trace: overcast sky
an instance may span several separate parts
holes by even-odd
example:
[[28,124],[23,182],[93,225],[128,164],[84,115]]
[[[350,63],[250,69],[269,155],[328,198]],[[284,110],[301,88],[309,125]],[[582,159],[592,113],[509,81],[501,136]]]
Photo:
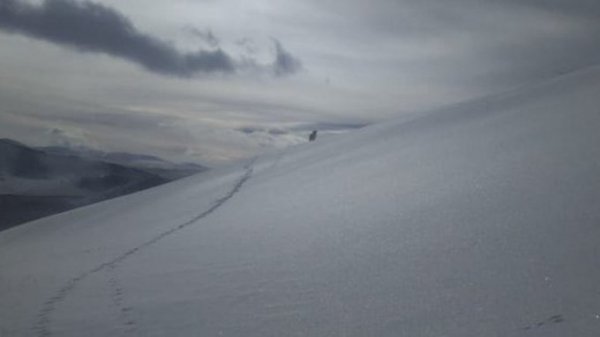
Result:
[[600,1],[594,0],[267,0],[95,0],[0,0],[0,135],[33,144],[81,145],[107,150],[153,154],[177,161],[195,161],[214,166],[268,149],[303,142],[311,129],[343,130],[535,82],[597,63],[600,59]]

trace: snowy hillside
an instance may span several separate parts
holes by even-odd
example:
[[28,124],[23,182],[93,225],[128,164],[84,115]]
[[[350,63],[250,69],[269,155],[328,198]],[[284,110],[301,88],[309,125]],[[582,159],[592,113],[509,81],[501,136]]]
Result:
[[417,118],[373,126],[342,136],[328,138],[230,168],[212,171],[162,186],[31,223],[0,233],[0,336],[202,336],[271,337],[292,336],[451,336],[462,337],[501,336],[599,336],[600,326],[600,69],[595,68],[538,86],[441,109]]

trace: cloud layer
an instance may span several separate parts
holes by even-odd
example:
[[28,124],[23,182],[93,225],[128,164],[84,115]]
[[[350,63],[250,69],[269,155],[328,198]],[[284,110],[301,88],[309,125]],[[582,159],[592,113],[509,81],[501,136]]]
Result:
[[[253,0],[192,1],[188,0],[0,0],[0,79],[0,136],[41,143],[51,137],[44,132],[58,128],[98,146],[132,152],[139,151],[174,159],[193,156],[209,164],[255,155],[265,145],[279,147],[304,141],[310,130],[337,132],[337,124],[370,123],[405,114],[409,114],[543,80],[600,62],[600,0],[457,0],[450,2],[435,0]],[[81,57],[81,52],[108,55],[112,58]],[[56,44],[75,52],[66,53],[46,44]],[[116,60],[124,60],[145,71],[128,66]]]
[[[71,0],[44,0],[39,6],[17,0],[1,0],[0,5],[0,29],[13,33],[22,34],[76,49],[80,51],[103,53],[139,64],[146,69],[161,74],[182,77],[190,77],[197,74],[222,73],[232,73],[239,69],[231,56],[218,47],[218,41],[211,32],[201,35],[205,39],[210,39],[210,45],[214,48],[188,53],[181,52],[168,42],[139,31],[128,18],[110,7],[91,2],[78,2]],[[278,76],[292,74],[299,69],[300,62],[282,47],[276,40],[276,59],[272,66],[274,73]]]
[[278,40],[273,39],[275,46],[276,56],[275,61],[273,65],[273,69],[276,76],[283,76],[295,73],[301,69],[302,69],[302,64],[300,60],[296,58],[287,51],[286,51]]

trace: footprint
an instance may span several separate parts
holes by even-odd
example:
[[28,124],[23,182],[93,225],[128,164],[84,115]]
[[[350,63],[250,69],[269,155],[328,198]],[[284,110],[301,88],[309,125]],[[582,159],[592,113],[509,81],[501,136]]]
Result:
[[561,315],[553,315],[544,321],[540,321],[534,325],[527,326],[522,328],[522,330],[530,330],[536,328],[540,328],[546,324],[546,323],[550,323],[557,324],[565,321],[564,317]]
[[564,321],[564,319],[562,315],[554,315],[549,318],[548,321],[554,323],[560,323]]
[[[253,176],[253,165],[256,157],[244,167],[245,171],[229,192],[223,197],[215,201],[215,204],[193,218],[166,231],[147,241],[136,246],[113,259],[100,264],[95,267],[72,278],[68,281],[51,297],[45,302],[39,310],[32,328],[38,337],[45,337],[53,335],[52,331],[53,319],[53,313],[70,295],[75,288],[81,283],[91,276],[103,271],[114,272],[115,268],[122,262],[139,251],[152,245],[164,238],[195,223],[211,214],[239,192],[243,186]],[[114,276],[109,278],[108,282],[110,287],[117,290],[110,295],[114,303],[118,308],[122,308],[124,294],[122,289],[118,287],[118,281]],[[125,316],[130,310],[121,310],[120,312]],[[134,323],[131,324],[127,321],[127,326],[134,327]],[[123,320],[128,320],[130,318],[124,316]]]

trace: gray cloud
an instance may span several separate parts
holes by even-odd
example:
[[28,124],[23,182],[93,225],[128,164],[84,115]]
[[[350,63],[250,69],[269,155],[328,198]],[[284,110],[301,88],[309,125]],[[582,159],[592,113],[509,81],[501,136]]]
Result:
[[253,55],[257,53],[258,49],[255,44],[253,40],[247,37],[239,39],[236,41],[236,45],[240,46],[244,51],[245,53],[249,55]]
[[533,8],[541,9],[565,15],[576,16],[583,18],[592,18],[596,19],[600,17],[600,2],[587,0],[571,0],[567,1],[561,0],[507,0],[502,2],[496,1],[503,4],[512,3],[517,6],[527,6]]
[[280,128],[268,128],[260,127],[247,126],[236,129],[236,130],[243,133],[247,134],[262,133],[266,133],[270,135],[276,136],[285,135],[289,133],[290,132]]
[[191,53],[182,53],[166,42],[137,30],[127,17],[108,7],[90,2],[76,2],[72,0],[44,0],[41,5],[34,5],[16,0],[1,0],[0,5],[0,29],[13,33],[17,33],[63,45],[85,52],[98,52],[107,54],[134,62],[153,72],[180,77],[188,77],[198,73],[229,72],[235,71],[235,66],[230,56],[220,49],[212,50],[201,50]]
[[[435,0],[378,0],[367,2],[360,0],[312,0],[323,11],[340,20],[323,24],[321,29],[342,39],[349,45],[358,45],[357,53],[373,56],[381,63],[393,59],[398,60],[397,68],[406,70],[407,75],[449,86],[462,87],[477,94],[500,90],[520,84],[534,82],[600,63],[600,45],[597,40],[600,33],[600,0],[457,0],[450,2]],[[384,49],[394,44],[407,47],[402,49],[410,51],[410,46],[429,48],[422,56],[386,55]],[[366,63],[372,59],[361,57]],[[379,41],[390,42],[387,46]],[[401,63],[402,58],[408,62]]]
[[315,123],[309,123],[301,125],[291,128],[291,130],[296,131],[308,131],[312,130],[327,131],[341,131],[348,130],[359,129],[368,125],[368,123],[351,123],[329,122],[319,122]]
[[248,126],[244,127],[243,127],[236,129],[239,131],[246,134],[252,134],[256,132],[264,132],[264,128],[260,128]]
[[236,130],[245,134],[266,133],[275,136],[288,134],[292,132],[305,132],[314,130],[325,131],[345,131],[357,129],[367,126],[369,123],[355,123],[321,122],[317,122],[313,123],[305,123],[288,126],[282,125],[276,128],[272,127],[252,126],[244,126],[236,129]]
[[284,76],[296,73],[297,72],[302,69],[302,64],[300,60],[293,56],[293,55],[283,48],[282,44],[276,39],[273,39],[275,46],[275,60],[273,64],[273,69],[276,76]]
[[[485,30],[499,28],[498,23],[488,19],[495,17],[494,9],[501,9],[510,10],[516,13],[531,10],[557,14],[561,16],[595,20],[600,18],[600,2],[591,0],[455,0],[450,3],[437,0],[376,0],[368,2],[361,0],[312,0],[320,9],[331,13],[335,13],[353,22],[356,26],[369,27],[376,30],[381,34],[389,33],[407,36],[426,37],[445,33],[449,31],[460,31],[473,32],[474,27]],[[358,33],[345,24],[342,28],[352,34]]]
[[219,46],[220,42],[219,40],[210,29],[208,29],[202,30],[195,27],[186,27],[186,31],[187,31],[192,35],[200,39],[211,47],[215,48]]

